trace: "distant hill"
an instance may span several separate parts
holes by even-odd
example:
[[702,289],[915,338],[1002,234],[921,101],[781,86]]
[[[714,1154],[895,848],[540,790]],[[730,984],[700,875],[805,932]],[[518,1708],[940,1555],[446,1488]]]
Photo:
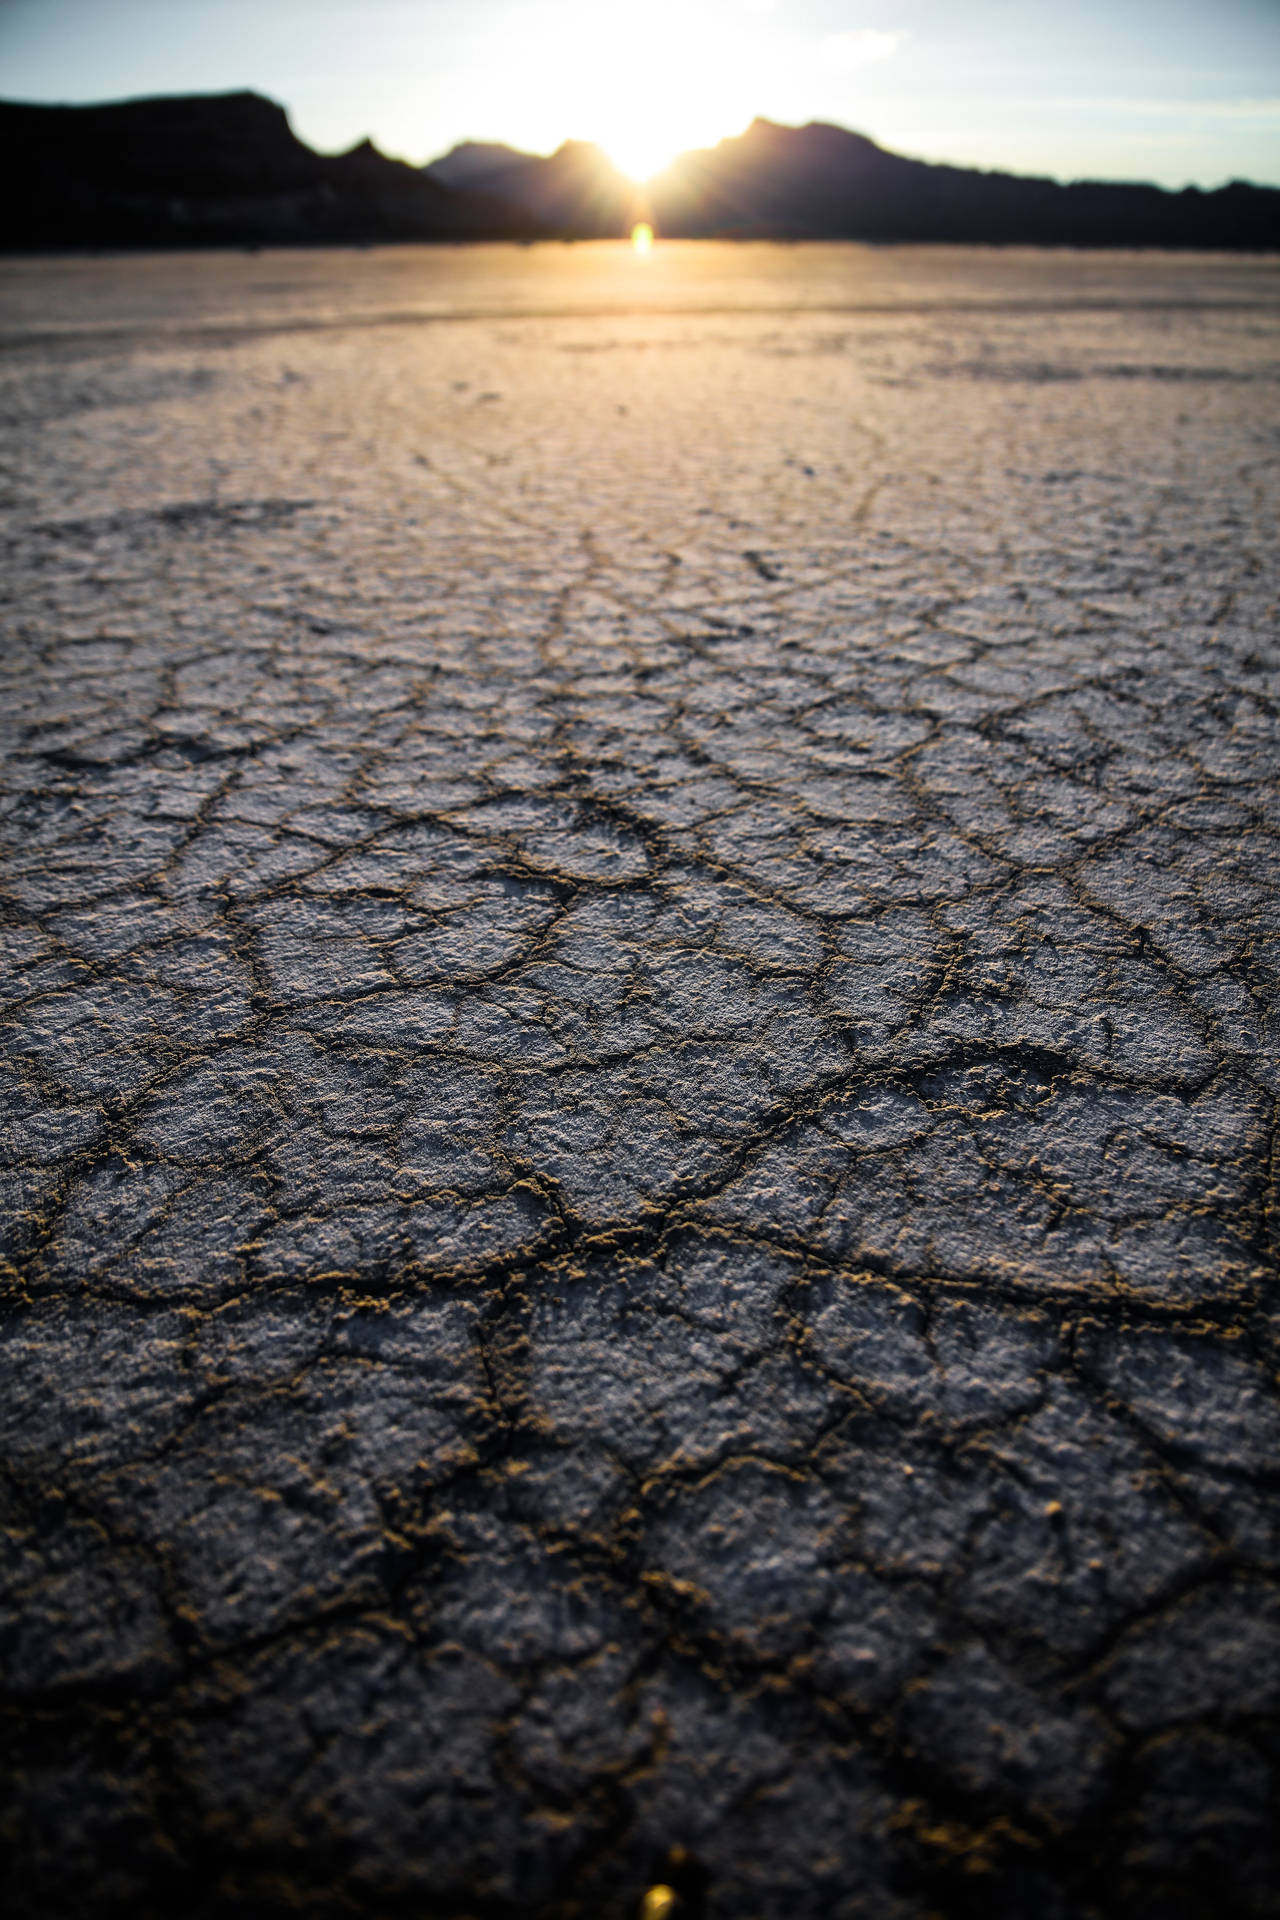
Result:
[[1280,250],[1280,189],[1237,183],[1209,192],[1117,183],[1072,184],[908,160],[836,125],[785,127],[758,118],[743,135],[680,157],[641,193],[594,146],[572,140],[544,159],[498,143],[466,142],[423,170],[385,157],[368,140],[341,156],[320,155],[295,137],[283,107],[247,91],[68,108],[0,102],[0,163],[11,186],[0,208],[0,250],[311,243],[364,241],[616,236],[646,217],[664,235]]
[[0,170],[11,185],[0,207],[0,247],[10,251],[89,246],[186,246],[414,239],[525,237],[536,224],[516,206],[430,178],[418,169],[385,157],[368,140],[340,156],[321,156],[295,137],[283,107],[247,91],[236,94],[143,99],[97,106],[65,107],[0,102]]
[[[634,222],[643,216],[644,196],[635,185],[619,172],[598,146],[570,140],[549,157],[517,155],[494,166],[491,170],[470,172],[472,186],[519,207],[539,221],[550,232],[583,238],[608,237],[628,233]],[[469,150],[466,144],[426,170],[439,179],[441,167],[450,168],[456,156]]]
[[[862,135],[831,125],[783,126],[758,118],[746,132],[711,149],[684,153],[641,194],[593,147],[568,142],[549,158],[508,158],[509,150],[466,146],[432,165],[428,172],[439,178],[457,155],[474,155],[467,183],[523,207],[554,231],[583,235],[625,232],[635,218],[651,217],[659,233],[671,237],[757,237],[1270,250],[1280,248],[1280,190],[1236,183],[1217,190],[1170,192],[1150,185],[1088,182],[1073,184],[917,161],[894,154]],[[487,169],[483,155],[502,155]]]
[[540,157],[499,142],[479,142],[468,140],[457,145],[441,158],[421,169],[424,173],[441,184],[452,187],[467,187],[502,170],[535,161]]
[[667,235],[770,235],[783,237],[1062,245],[1272,249],[1280,246],[1280,190],[1235,183],[1217,190],[1171,192],[1150,185],[1090,182],[1072,184],[911,160],[885,150],[869,139],[834,125],[815,124],[793,129],[758,118],[745,133],[708,150],[684,154],[650,186],[655,225]]

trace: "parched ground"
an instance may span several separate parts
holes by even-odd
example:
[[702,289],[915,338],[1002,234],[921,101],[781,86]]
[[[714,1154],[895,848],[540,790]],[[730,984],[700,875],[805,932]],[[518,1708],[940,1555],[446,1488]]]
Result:
[[1280,275],[1276,262],[677,245],[643,262],[612,246],[11,263],[0,273],[5,656],[3,1542],[1,1637],[10,1913],[42,1920],[227,1920],[227,1916],[630,1920],[648,1883],[674,1873],[693,1920],[1172,1920],[1276,1914],[1280,1547],[1273,1142],[1279,1081]]

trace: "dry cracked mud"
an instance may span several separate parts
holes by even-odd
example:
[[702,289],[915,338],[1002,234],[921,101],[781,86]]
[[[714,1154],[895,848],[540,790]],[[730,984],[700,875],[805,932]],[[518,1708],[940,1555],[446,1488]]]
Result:
[[1280,852],[1277,263],[690,245],[637,262],[613,247],[10,263],[3,276],[5,1310],[0,1334],[4,1587],[0,1632],[9,1912],[42,1920],[630,1916],[673,1845],[688,1849],[685,1913],[713,1920],[1167,1920],[1274,1913],[1280,1638],[1275,1161]]

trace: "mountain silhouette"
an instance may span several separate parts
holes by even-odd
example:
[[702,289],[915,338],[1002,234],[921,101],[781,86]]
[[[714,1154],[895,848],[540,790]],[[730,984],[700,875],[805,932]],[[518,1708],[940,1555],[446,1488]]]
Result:
[[487,176],[540,159],[535,155],[499,142],[481,142],[469,140],[457,145],[446,155],[421,170],[431,178],[449,187],[467,187]]
[[[530,157],[468,172],[468,184],[519,205],[559,232],[583,235],[624,231],[639,207],[667,237],[738,237],[1070,245],[1269,249],[1280,247],[1280,190],[1235,182],[1219,190],[1174,192],[1144,184],[1089,182],[1062,185],[1052,180],[917,161],[894,154],[863,135],[819,122],[794,129],[757,118],[744,134],[678,157],[640,196],[594,148],[568,143],[547,160]],[[438,177],[453,157],[427,169]]]
[[[591,143],[567,141],[550,157],[520,155],[489,170],[470,173],[470,184],[525,211],[550,232],[580,238],[603,238],[628,233],[636,220],[642,217],[645,200],[643,192],[616,168],[602,150]],[[425,169],[429,177],[448,179],[456,156],[472,150],[469,142]]]
[[1280,249],[1280,189],[1235,182],[1213,191],[1103,182],[1071,183],[910,160],[836,125],[787,127],[759,118],[741,135],[681,156],[642,192],[625,178],[596,146],[570,140],[549,157],[528,155],[501,143],[466,142],[422,169],[389,158],[367,140],[337,157],[318,154],[295,136],[281,105],[245,91],[68,107],[0,102],[0,161],[12,186],[0,211],[0,248],[11,251],[59,248],[619,236],[644,217],[666,236],[1244,249]]
[[342,156],[321,156],[295,137],[282,106],[250,92],[146,99],[77,108],[0,102],[0,166],[11,185],[0,211],[0,246],[11,251],[83,246],[148,246],[523,237],[536,230],[532,218],[510,203],[442,183],[413,167],[386,157],[367,139]]
[[744,134],[708,150],[684,154],[651,187],[655,224],[668,235],[711,234],[1015,244],[1268,248],[1280,245],[1280,191],[1237,183],[1208,193],[1192,187],[1177,193],[1143,184],[1087,182],[1065,185],[1046,179],[922,162],[890,153],[866,137],[833,125],[813,124],[794,129],[757,118]]

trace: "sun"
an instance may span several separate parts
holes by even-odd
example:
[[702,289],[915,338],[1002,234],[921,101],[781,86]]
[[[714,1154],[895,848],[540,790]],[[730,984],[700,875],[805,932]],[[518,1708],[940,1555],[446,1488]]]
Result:
[[635,184],[642,186],[667,167],[686,143],[678,134],[669,134],[659,125],[642,126],[633,129],[623,128],[610,134],[603,144],[609,158],[617,169]]
[[615,168],[634,184],[643,186],[664,168],[674,156],[674,150],[651,142],[622,140],[610,139],[606,152]]
[[721,135],[721,115],[691,95],[691,76],[666,63],[661,43],[650,45],[611,76],[611,88],[601,92],[597,140],[617,169],[639,186],[665,169],[680,152]]
[[747,43],[740,0],[731,9],[724,0],[613,0],[609,6],[571,4],[569,31],[556,40],[553,90],[577,136],[593,140],[626,178],[641,186],[665,169],[684,150],[711,145],[746,124],[754,110],[759,81],[744,64]]

